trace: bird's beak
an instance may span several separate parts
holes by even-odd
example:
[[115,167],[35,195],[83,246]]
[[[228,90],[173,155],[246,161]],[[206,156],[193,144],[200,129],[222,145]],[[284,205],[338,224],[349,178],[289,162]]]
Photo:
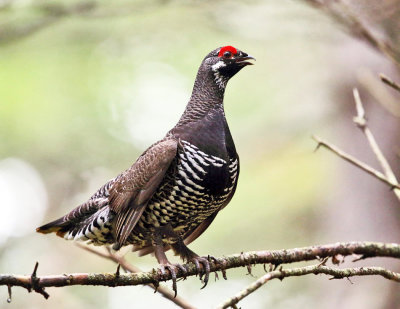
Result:
[[253,63],[246,60],[252,60],[256,61],[257,60],[253,57],[249,55],[244,55],[246,56],[243,56],[236,58],[235,62],[238,64],[242,65],[243,66],[249,65],[253,65]]

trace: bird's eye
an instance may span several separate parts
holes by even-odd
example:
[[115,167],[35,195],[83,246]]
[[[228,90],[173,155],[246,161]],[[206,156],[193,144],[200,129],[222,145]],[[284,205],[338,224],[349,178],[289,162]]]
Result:
[[230,58],[232,55],[233,54],[229,51],[225,51],[227,52],[224,52],[223,57],[226,58]]

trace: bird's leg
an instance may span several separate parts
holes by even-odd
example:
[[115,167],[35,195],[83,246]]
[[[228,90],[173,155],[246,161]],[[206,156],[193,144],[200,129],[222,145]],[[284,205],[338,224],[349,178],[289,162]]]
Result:
[[176,277],[179,270],[184,274],[188,273],[187,272],[186,268],[179,264],[171,264],[168,260],[164,250],[163,235],[162,231],[157,231],[153,240],[153,246],[155,254],[155,256],[157,260],[160,265],[160,270],[162,275],[165,276],[166,274],[166,270],[167,268],[170,273],[172,278],[173,284],[172,288],[175,293],[175,298],[177,294],[177,282],[176,284],[177,279]]
[[[172,248],[175,253],[176,254],[180,256],[183,260],[188,262],[192,262],[195,264],[197,271],[200,275],[200,279],[202,279],[202,275],[201,270],[203,270],[204,274],[204,281],[203,279],[204,284],[202,288],[201,289],[205,288],[207,284],[209,279],[210,267],[209,259],[205,257],[201,257],[191,250],[184,244],[183,240],[179,237],[178,237],[177,241],[171,245]],[[200,267],[200,264],[202,264],[202,267]]]

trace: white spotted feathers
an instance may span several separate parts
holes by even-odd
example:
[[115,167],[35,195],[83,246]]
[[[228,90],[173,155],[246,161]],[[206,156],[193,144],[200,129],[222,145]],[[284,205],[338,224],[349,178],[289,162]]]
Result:
[[223,67],[226,67],[226,64],[221,60],[219,61],[213,65],[211,67],[214,74],[215,80],[216,83],[221,90],[225,89],[226,86],[229,79],[230,78],[228,78],[220,73],[219,69]]
[[[181,141],[183,150],[178,153],[177,173],[174,179],[167,179],[167,183],[170,182],[161,192],[155,194],[148,206],[148,210],[145,211],[137,224],[143,229],[153,226],[157,227],[167,224],[170,218],[174,218],[179,222],[175,224],[175,231],[186,230],[191,226],[197,225],[203,220],[221,207],[231,193],[236,184],[237,178],[237,168],[238,160],[231,161],[229,166],[225,160],[216,156],[207,154],[194,145],[186,141]],[[213,196],[204,186],[203,182],[210,168],[227,168],[233,173],[229,172],[229,186],[223,190],[223,194],[219,196]]]

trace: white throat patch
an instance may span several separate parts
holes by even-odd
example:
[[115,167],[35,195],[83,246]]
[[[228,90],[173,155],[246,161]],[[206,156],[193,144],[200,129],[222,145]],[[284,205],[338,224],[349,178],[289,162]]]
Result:
[[218,71],[219,68],[224,67],[227,65],[222,61],[221,60],[219,61],[213,65],[212,64],[212,69],[214,72]]
[[219,61],[213,65],[211,67],[214,73],[215,78],[215,82],[216,82],[220,89],[225,89],[228,80],[229,79],[224,76],[220,74],[219,69],[226,66],[226,65],[223,61]]

